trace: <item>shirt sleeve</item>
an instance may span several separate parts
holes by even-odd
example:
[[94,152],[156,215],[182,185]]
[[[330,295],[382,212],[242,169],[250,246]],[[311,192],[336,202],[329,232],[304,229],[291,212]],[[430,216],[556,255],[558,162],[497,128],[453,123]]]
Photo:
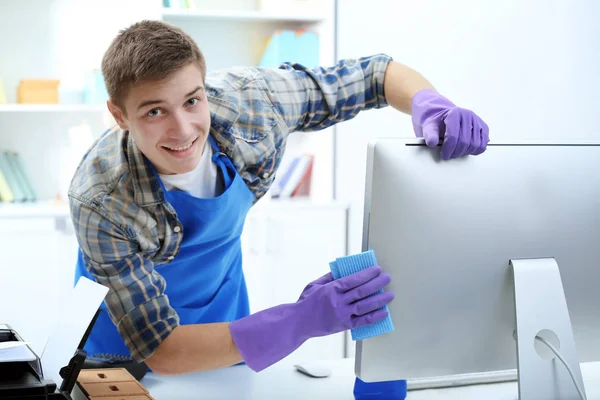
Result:
[[315,131],[330,127],[336,123],[352,119],[361,111],[388,106],[384,91],[384,77],[388,64],[392,59],[388,55],[380,54],[362,58],[342,60],[335,65],[327,68],[322,67],[310,69],[296,63],[285,63],[277,69],[259,69],[260,73],[263,77],[275,109],[281,115],[290,131]]
[[142,362],[151,356],[159,345],[179,324],[179,318],[174,309],[170,306],[168,298],[165,294],[165,280],[154,268],[154,263],[139,252],[139,245],[114,223],[85,204],[75,199],[71,199],[71,209],[76,234],[83,256],[86,268],[95,281],[109,288],[105,301],[109,314],[135,361]]

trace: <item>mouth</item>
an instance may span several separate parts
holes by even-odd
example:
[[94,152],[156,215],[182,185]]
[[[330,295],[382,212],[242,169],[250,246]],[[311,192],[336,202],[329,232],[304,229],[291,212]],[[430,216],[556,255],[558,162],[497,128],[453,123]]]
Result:
[[163,149],[173,156],[180,158],[184,158],[190,155],[194,152],[196,142],[198,138],[195,139],[185,144],[171,147],[169,146],[161,146]]

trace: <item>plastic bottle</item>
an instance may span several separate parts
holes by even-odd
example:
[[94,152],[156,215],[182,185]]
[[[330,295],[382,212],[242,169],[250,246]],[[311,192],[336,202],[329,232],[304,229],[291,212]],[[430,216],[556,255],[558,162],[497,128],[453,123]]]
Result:
[[364,382],[357,377],[355,381],[354,390],[354,394],[355,400],[405,400],[407,396],[407,380],[401,380],[378,382]]
[[103,77],[102,72],[98,69],[94,69],[85,73],[85,83],[83,96],[84,104],[93,105],[104,105],[108,99],[108,94],[105,86]]

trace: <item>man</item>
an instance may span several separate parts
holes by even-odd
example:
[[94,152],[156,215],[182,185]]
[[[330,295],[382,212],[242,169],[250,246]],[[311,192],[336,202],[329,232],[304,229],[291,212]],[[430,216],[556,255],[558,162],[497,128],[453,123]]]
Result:
[[391,277],[376,266],[333,282],[330,273],[308,284],[296,303],[281,305],[250,315],[241,261],[240,236],[248,209],[266,193],[275,177],[290,132],[318,130],[354,117],[359,111],[390,106],[412,115],[415,132],[432,147],[442,140],[442,159],[481,154],[488,143],[488,127],[473,112],[457,107],[436,92],[426,78],[383,55],[343,61],[330,68],[309,69],[290,63],[278,69],[241,68],[219,72],[207,77],[204,57],[193,40],[180,29],[158,21],[142,21],[124,30],[116,37],[102,59],[102,69],[110,99],[106,104],[119,125],[98,139],[84,157],[72,181],[69,193],[72,216],[80,247],[76,278],[87,276],[110,289],[86,347],[89,353],[121,354],[144,362],[157,374],[178,374],[224,367],[243,362],[257,372],[286,357],[309,338],[332,334],[386,318],[383,307],[394,298],[390,292],[369,296],[388,285]]

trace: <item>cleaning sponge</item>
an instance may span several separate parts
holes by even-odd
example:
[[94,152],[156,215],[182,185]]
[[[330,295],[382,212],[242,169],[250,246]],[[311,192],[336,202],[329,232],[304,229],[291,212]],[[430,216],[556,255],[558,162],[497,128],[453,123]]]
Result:
[[[329,264],[334,279],[338,279],[352,274],[377,264],[377,262],[374,251],[370,250],[365,252],[353,255],[337,258]],[[364,326],[351,329],[352,340],[361,340],[380,335],[394,330],[394,326],[387,305],[383,307],[388,311],[388,316],[384,319],[369,325]],[[372,295],[378,294],[384,292],[381,290]]]

